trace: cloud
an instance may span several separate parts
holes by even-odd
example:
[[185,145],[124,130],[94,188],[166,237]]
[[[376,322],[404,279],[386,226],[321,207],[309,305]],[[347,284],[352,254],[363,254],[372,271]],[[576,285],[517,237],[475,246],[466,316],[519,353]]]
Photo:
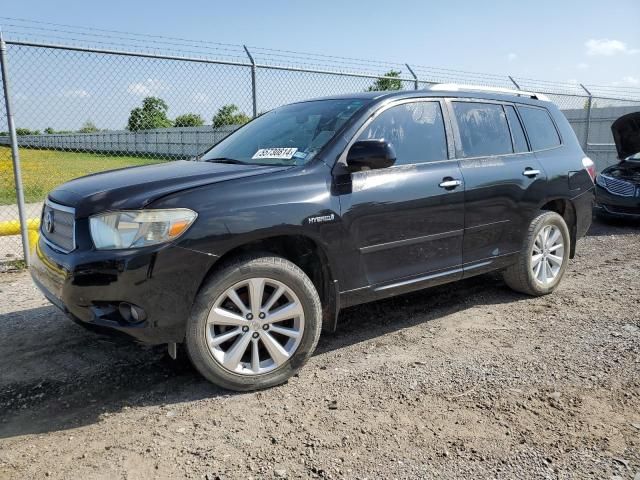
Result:
[[127,92],[131,94],[143,97],[149,96],[153,96],[157,95],[166,89],[166,88],[162,81],[153,78],[149,78],[142,82],[134,83],[130,84],[127,88]]
[[87,90],[81,89],[73,89],[69,90],[65,90],[63,93],[62,91],[62,96],[66,98],[87,98],[91,96],[89,92]]
[[618,54],[635,54],[640,52],[640,49],[629,48],[626,43],[618,40],[604,39],[589,39],[585,44],[587,55],[594,56],[612,56]]
[[631,76],[625,76],[619,81],[615,81],[611,82],[611,86],[630,86],[635,87],[640,86],[640,78]]
[[585,70],[589,68],[589,65],[587,63],[583,62],[582,62],[577,65],[577,68],[581,70]]
[[518,55],[515,53],[512,52],[507,55],[507,60],[511,62],[516,60],[518,59]]
[[636,86],[640,85],[640,79],[636,77],[630,76],[625,76],[622,78],[622,82],[629,85]]

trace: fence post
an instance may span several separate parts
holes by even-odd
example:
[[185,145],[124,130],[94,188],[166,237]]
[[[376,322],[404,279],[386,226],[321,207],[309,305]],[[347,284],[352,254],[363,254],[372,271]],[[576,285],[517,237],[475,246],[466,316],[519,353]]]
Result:
[[587,104],[586,106],[587,110],[586,127],[584,143],[583,147],[585,154],[589,155],[588,154],[590,129],[592,108],[592,95],[590,91],[582,84],[579,86],[588,94],[587,100]]
[[419,85],[418,78],[412,69],[409,65],[410,64],[405,64],[408,70],[414,79],[414,89],[417,90],[419,89]]
[[252,98],[253,114],[253,118],[257,118],[257,104],[256,81],[256,71],[257,67],[253,57],[245,44],[243,47],[251,63],[251,69],[252,91]]
[[518,90],[520,90],[520,86],[519,85],[512,76],[508,76],[509,80],[513,83]]
[[24,194],[21,174],[20,159],[16,132],[11,103],[7,63],[6,44],[0,31],[0,68],[2,77],[7,119],[10,138],[16,196],[20,226],[20,230],[25,264],[29,267],[30,261],[30,253],[28,237],[28,228],[25,211]]

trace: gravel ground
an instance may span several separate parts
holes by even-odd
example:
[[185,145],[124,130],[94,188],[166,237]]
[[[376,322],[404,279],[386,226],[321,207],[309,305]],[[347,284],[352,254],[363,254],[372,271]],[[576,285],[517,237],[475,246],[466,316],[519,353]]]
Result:
[[559,290],[544,298],[529,298],[509,291],[495,274],[344,310],[338,333],[322,337],[317,353],[299,375],[283,386],[256,393],[230,394],[204,382],[185,360],[171,361],[161,348],[148,348],[94,335],[66,320],[37,293],[25,272],[0,274],[0,478],[306,478],[640,478],[640,226],[596,223],[582,242]]

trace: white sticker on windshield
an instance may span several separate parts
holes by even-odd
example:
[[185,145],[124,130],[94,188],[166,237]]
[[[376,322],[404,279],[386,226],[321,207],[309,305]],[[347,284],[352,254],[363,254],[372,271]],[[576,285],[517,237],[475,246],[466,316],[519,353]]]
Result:
[[281,148],[266,148],[257,150],[251,159],[291,159],[294,155],[298,149],[296,148],[291,148],[283,147]]

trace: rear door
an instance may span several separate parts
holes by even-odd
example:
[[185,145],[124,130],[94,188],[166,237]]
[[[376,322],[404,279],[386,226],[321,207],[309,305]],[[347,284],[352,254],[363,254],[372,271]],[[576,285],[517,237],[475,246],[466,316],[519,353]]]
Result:
[[446,131],[451,127],[445,119],[443,102],[436,99],[410,100],[383,107],[363,126],[352,141],[367,139],[385,139],[393,145],[397,155],[396,165],[383,169],[349,173],[350,189],[340,196],[342,218],[354,248],[359,256],[369,284],[374,285],[401,279],[411,283],[424,274],[443,272],[454,277],[461,276],[463,226],[464,222],[464,189],[458,164],[449,150]]
[[453,120],[456,151],[465,185],[465,211],[463,257],[465,272],[480,269],[488,270],[494,268],[496,264],[508,260],[508,255],[520,250],[525,230],[544,193],[545,173],[529,146],[516,108],[512,104],[472,99],[451,99],[448,104]]

